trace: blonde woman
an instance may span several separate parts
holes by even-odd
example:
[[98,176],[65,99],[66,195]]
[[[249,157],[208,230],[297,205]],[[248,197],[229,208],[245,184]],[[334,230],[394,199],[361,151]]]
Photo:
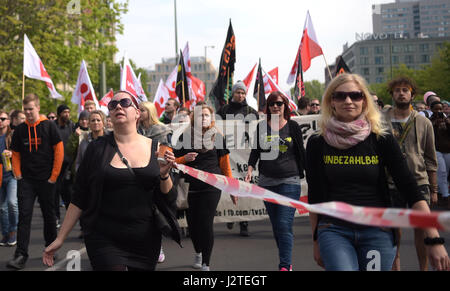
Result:
[[[410,172],[395,138],[387,132],[381,121],[381,117],[362,77],[354,74],[342,74],[333,79],[326,90],[322,100],[321,132],[309,139],[306,151],[306,173],[308,185],[308,199],[311,204],[332,201],[339,201],[358,206],[375,207],[392,207],[391,198],[388,191],[385,168],[392,176],[398,189],[406,198],[413,209],[430,212],[424,196],[418,191],[417,183]],[[390,270],[396,253],[396,237],[392,229],[360,225],[323,215],[311,213],[310,218],[314,243],[314,260],[327,270]],[[427,248],[433,266],[439,270],[449,270],[449,258],[443,245],[432,245]],[[428,238],[436,238],[440,235],[435,228],[425,229]],[[373,264],[374,255],[379,259]]]
[[172,130],[163,123],[159,121],[155,105],[151,102],[142,102],[139,104],[139,108],[141,111],[141,117],[139,121],[138,132],[139,133],[160,143],[166,145],[170,144],[170,140],[172,132]]
[[[194,168],[211,173],[232,177],[231,168],[229,158],[229,152],[225,147],[225,141],[223,136],[215,129],[214,111],[211,107],[204,105],[197,106],[191,116],[191,127],[187,129],[177,142],[174,152],[177,163],[182,163]],[[210,260],[213,248],[214,240],[213,223],[216,210],[221,194],[220,190],[190,176],[186,176],[186,182],[189,182],[187,220],[191,238],[196,253],[194,259],[193,268],[200,269],[206,271],[210,271]],[[236,198],[232,197],[233,202],[236,203]]]

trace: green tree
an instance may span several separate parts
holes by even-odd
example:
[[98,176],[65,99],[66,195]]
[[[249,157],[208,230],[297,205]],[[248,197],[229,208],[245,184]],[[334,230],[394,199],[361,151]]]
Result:
[[[402,76],[408,77],[415,81],[418,88],[415,98],[415,101],[423,100],[423,94],[428,91],[436,92],[443,100],[450,100],[450,42],[446,42],[433,58],[431,64],[425,66],[421,69],[414,69],[408,68],[405,64],[401,64],[393,69],[393,79]],[[388,83],[372,84],[368,87],[386,104],[392,104],[392,98],[388,91]],[[390,81],[390,73],[386,75],[386,79]]]
[[30,79],[25,80],[25,94],[32,92],[37,93],[41,100],[41,112],[54,111],[57,105],[63,102],[75,109],[75,105],[70,102],[72,91],[75,85],[81,60],[86,61],[91,79],[95,88],[98,88],[99,78],[99,64],[105,61],[107,71],[114,69],[113,56],[118,50],[115,44],[116,38],[116,33],[123,33],[123,26],[120,19],[121,15],[127,12],[128,2],[120,3],[115,0],[80,0],[81,13],[74,13],[67,6],[70,1],[48,0],[4,0],[5,3],[0,6],[0,100],[3,109],[21,108],[23,61],[23,37],[25,33],[40,57],[59,92],[64,96],[64,100],[58,101],[48,98],[49,92],[44,82]]
[[[311,99],[316,99],[321,100],[325,90],[325,85],[317,80],[311,80],[313,81],[308,81],[304,82],[305,92],[305,96]],[[292,87],[291,90],[291,95],[294,96],[294,87]]]

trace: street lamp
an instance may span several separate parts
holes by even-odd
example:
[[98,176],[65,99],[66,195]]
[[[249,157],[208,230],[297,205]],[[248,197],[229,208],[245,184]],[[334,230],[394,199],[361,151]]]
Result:
[[209,45],[211,46],[204,46],[205,54],[204,64],[205,78],[205,92],[207,95],[207,48],[211,48],[213,49],[216,47],[213,45]]

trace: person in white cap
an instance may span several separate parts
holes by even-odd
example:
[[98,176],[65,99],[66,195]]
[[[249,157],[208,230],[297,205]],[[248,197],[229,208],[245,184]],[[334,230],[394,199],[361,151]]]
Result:
[[431,104],[436,101],[440,101],[440,97],[437,96],[437,94],[431,91],[429,91],[424,94],[424,102],[426,103],[427,107],[427,109],[418,113],[428,118],[430,118],[433,114],[430,107]]

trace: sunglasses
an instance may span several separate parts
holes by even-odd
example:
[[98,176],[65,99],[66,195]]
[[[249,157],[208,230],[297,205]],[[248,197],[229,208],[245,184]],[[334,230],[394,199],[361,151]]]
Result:
[[2,117],[0,119],[3,123],[5,120],[8,120],[8,118]]
[[111,111],[115,110],[118,104],[123,108],[127,108],[133,105],[133,101],[131,99],[127,98],[122,98],[124,99],[116,100],[111,100],[108,104],[108,110]]
[[320,104],[315,103],[311,103],[310,106],[320,106]]
[[268,104],[270,106],[268,107],[273,107],[274,105],[278,105],[276,106],[280,107],[284,105],[284,102],[280,101],[275,101],[277,102],[272,102]]
[[53,120],[57,119],[56,118],[56,116],[49,116],[48,119]]
[[332,96],[333,100],[341,102],[343,102],[346,100],[347,96],[353,101],[361,101],[364,97],[364,96],[363,92],[354,91],[352,92],[343,92],[337,91],[332,94]]

